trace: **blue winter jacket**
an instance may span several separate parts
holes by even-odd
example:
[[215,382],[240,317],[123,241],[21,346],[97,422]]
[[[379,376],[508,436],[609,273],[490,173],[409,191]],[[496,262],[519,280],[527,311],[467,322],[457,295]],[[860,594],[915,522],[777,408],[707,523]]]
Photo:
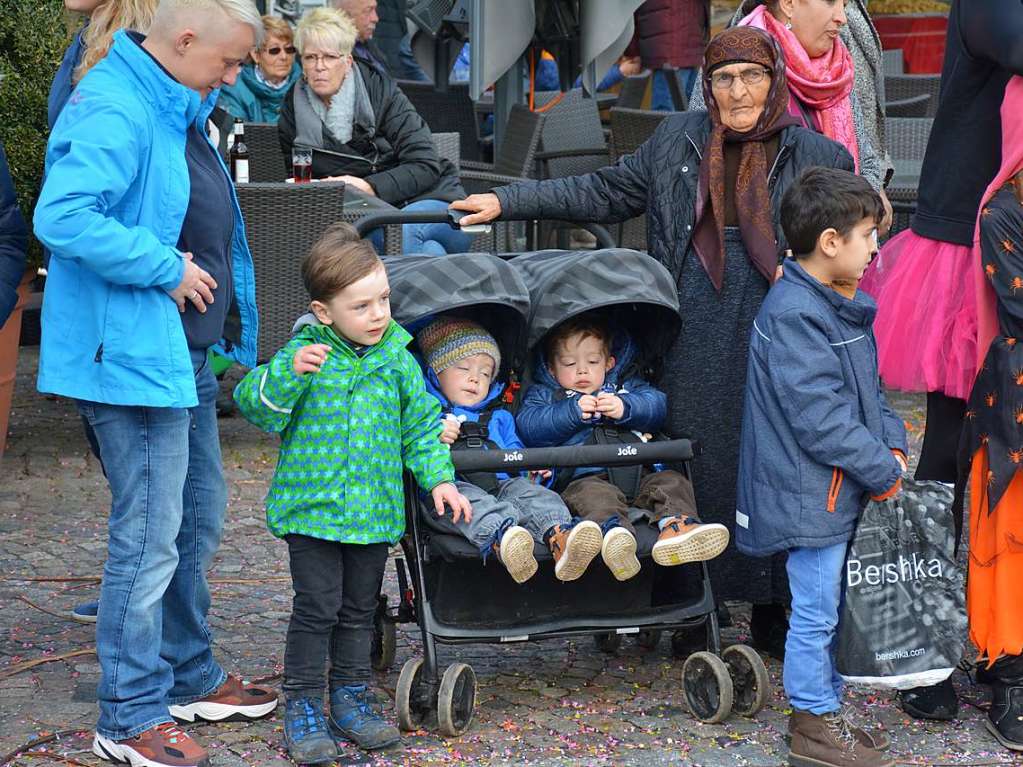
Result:
[[[188,206],[190,185],[185,153],[186,132],[191,124],[202,130],[219,94],[215,90],[205,99],[172,78],[126,31],[117,31],[111,51],[79,82],[50,135],[46,158],[46,179],[34,215],[35,234],[52,252],[44,296],[38,390],[108,404],[162,407],[190,407],[197,404],[194,376],[179,311],[168,293],[180,283],[184,268],[183,255],[175,248]],[[240,339],[223,339],[217,350],[246,365],[254,365],[257,331],[253,267],[240,210],[235,198],[232,261],[235,307],[241,323]]]
[[[616,365],[607,373],[602,391],[617,394],[624,401],[625,413],[621,420],[584,420],[577,401],[580,395],[594,392],[563,391],[548,366],[542,349],[538,350],[535,372],[535,382],[527,389],[516,417],[516,425],[525,444],[531,447],[566,446],[584,444],[589,440],[595,426],[610,422],[617,427],[636,432],[656,432],[661,428],[666,417],[667,404],[666,395],[639,377],[633,376],[621,381],[623,374],[631,368],[636,356],[634,341],[623,332],[618,332],[611,346]],[[585,467],[574,470],[574,478],[606,470],[598,467]]]
[[233,86],[226,86],[221,89],[218,105],[223,109],[246,122],[267,123],[277,124],[280,114],[281,106],[285,96],[294,84],[302,75],[301,65],[296,61],[285,85],[278,89],[273,88],[259,79],[252,63],[243,67]]
[[902,471],[891,450],[907,451],[904,423],[889,407],[880,384],[872,325],[877,306],[862,290],[851,301],[813,278],[794,259],[785,261],[783,278],[770,290],[756,318],[751,337],[741,439],[735,537],[740,552],[760,557],[796,547],[824,547],[851,540],[858,517],[869,495],[882,495],[894,486]]
[[[427,391],[439,400],[442,411],[442,419],[452,414],[461,421],[478,422],[482,413],[504,392],[505,384],[495,381],[492,385],[487,395],[482,401],[471,407],[452,405],[442,392],[436,374],[432,368],[426,367],[425,374]],[[510,412],[498,405],[493,408],[487,425],[489,438],[501,448],[509,450],[523,448],[524,446],[516,431],[514,418]],[[501,481],[509,478],[508,473],[496,473],[497,480]]]
[[0,328],[4,325],[17,301],[17,289],[25,271],[27,239],[27,227],[19,208],[2,143],[0,141]]

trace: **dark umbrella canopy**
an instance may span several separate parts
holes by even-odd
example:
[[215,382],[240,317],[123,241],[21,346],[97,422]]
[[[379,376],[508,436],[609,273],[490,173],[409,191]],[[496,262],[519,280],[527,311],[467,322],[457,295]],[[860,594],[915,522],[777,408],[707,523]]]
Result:
[[521,275],[529,290],[530,302],[528,346],[531,350],[558,324],[587,311],[606,309],[616,323],[628,330],[647,358],[663,356],[678,333],[681,323],[677,292],[671,275],[659,262],[642,253],[625,249],[605,249],[593,251],[538,251],[513,258],[510,263]]
[[488,329],[498,342],[504,359],[514,370],[521,367],[530,302],[528,291],[519,273],[499,257],[483,253],[467,253],[442,256],[414,256],[384,257],[384,261],[390,283],[392,316],[397,322],[413,332],[439,313],[453,313],[474,319]]

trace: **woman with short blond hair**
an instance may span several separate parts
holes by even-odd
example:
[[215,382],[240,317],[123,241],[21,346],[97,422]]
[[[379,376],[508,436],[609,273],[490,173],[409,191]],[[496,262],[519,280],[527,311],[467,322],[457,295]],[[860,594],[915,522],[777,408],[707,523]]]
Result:
[[[317,8],[304,15],[296,30],[296,41],[304,76],[285,97],[278,125],[282,152],[289,171],[293,148],[312,149],[312,178],[344,181],[352,188],[408,211],[445,211],[449,203],[465,196],[454,164],[438,156],[428,126],[393,81],[351,54],[357,38],[356,28],[344,13],[330,8]],[[405,224],[403,252],[440,255],[468,250],[471,237],[445,224]],[[372,232],[371,239],[380,251],[383,238]]]

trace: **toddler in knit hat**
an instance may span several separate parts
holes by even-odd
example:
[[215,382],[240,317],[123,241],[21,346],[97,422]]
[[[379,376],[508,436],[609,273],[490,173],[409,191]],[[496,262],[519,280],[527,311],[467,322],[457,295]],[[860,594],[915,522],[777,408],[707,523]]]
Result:
[[[600,551],[603,536],[597,523],[574,521],[559,495],[534,480],[551,477],[549,470],[532,475],[478,472],[456,475],[456,486],[472,504],[473,516],[453,522],[464,536],[478,547],[484,562],[492,552],[518,584],[527,580],[539,569],[534,553],[534,541],[548,545],[554,557],[556,577],[564,581],[579,579]],[[444,426],[440,439],[453,450],[468,449],[518,450],[524,448],[515,428],[515,419],[502,400],[505,384],[498,379],[502,364],[499,344],[485,328],[470,319],[443,315],[420,330],[416,337],[425,365],[426,388],[440,401]]]

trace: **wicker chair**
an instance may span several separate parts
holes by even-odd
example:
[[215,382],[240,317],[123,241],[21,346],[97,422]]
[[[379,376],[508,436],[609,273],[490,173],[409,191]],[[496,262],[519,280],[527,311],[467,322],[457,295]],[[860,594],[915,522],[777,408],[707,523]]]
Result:
[[882,69],[885,76],[901,75],[904,74],[904,58],[902,49],[893,49],[882,51]]
[[337,182],[322,182],[311,184],[261,183],[240,184],[236,186],[239,202],[246,225],[246,233],[254,264],[256,281],[256,298],[260,323],[257,345],[257,360],[265,361],[288,341],[294,321],[307,309],[309,299],[302,282],[299,266],[302,259],[316,240],[330,224],[343,219],[344,184]]
[[432,83],[424,82],[399,80],[397,84],[433,132],[438,133],[446,132],[460,134],[460,156],[468,160],[478,161],[481,157],[479,141],[479,122],[474,105],[469,96],[468,84],[449,84],[447,92],[439,92]]
[[896,169],[895,176],[886,192],[893,206],[894,218],[891,236],[909,227],[912,215],[915,211],[917,198],[920,168],[922,164],[933,122],[932,118],[905,118],[889,117],[886,121],[886,133],[888,150]]
[[652,75],[651,70],[645,70],[638,75],[625,77],[622,82],[616,106],[621,108],[636,109],[641,109]]
[[920,75],[904,74],[885,77],[885,90],[887,101],[903,101],[926,93],[931,96],[925,117],[934,117],[937,111],[940,88],[940,75]]
[[544,123],[541,136],[541,151],[535,156],[540,165],[539,173],[541,178],[554,178],[585,174],[605,166],[609,161],[609,151],[601,123],[597,102],[593,99],[584,97],[581,89],[575,89],[564,94],[561,99],[545,110],[547,117]]
[[[631,109],[616,107],[610,110],[612,138],[612,154],[615,161],[633,152],[651,136],[669,112]],[[645,214],[619,224],[617,235],[620,246],[640,250],[647,250]]]
[[932,97],[930,94],[921,94],[917,96],[898,101],[887,101],[885,105],[885,112],[887,117],[920,118],[926,117]]
[[287,176],[287,169],[290,163],[286,163],[282,153],[277,125],[268,123],[246,123],[245,128],[245,141],[250,154],[249,170],[251,183],[283,182]]

